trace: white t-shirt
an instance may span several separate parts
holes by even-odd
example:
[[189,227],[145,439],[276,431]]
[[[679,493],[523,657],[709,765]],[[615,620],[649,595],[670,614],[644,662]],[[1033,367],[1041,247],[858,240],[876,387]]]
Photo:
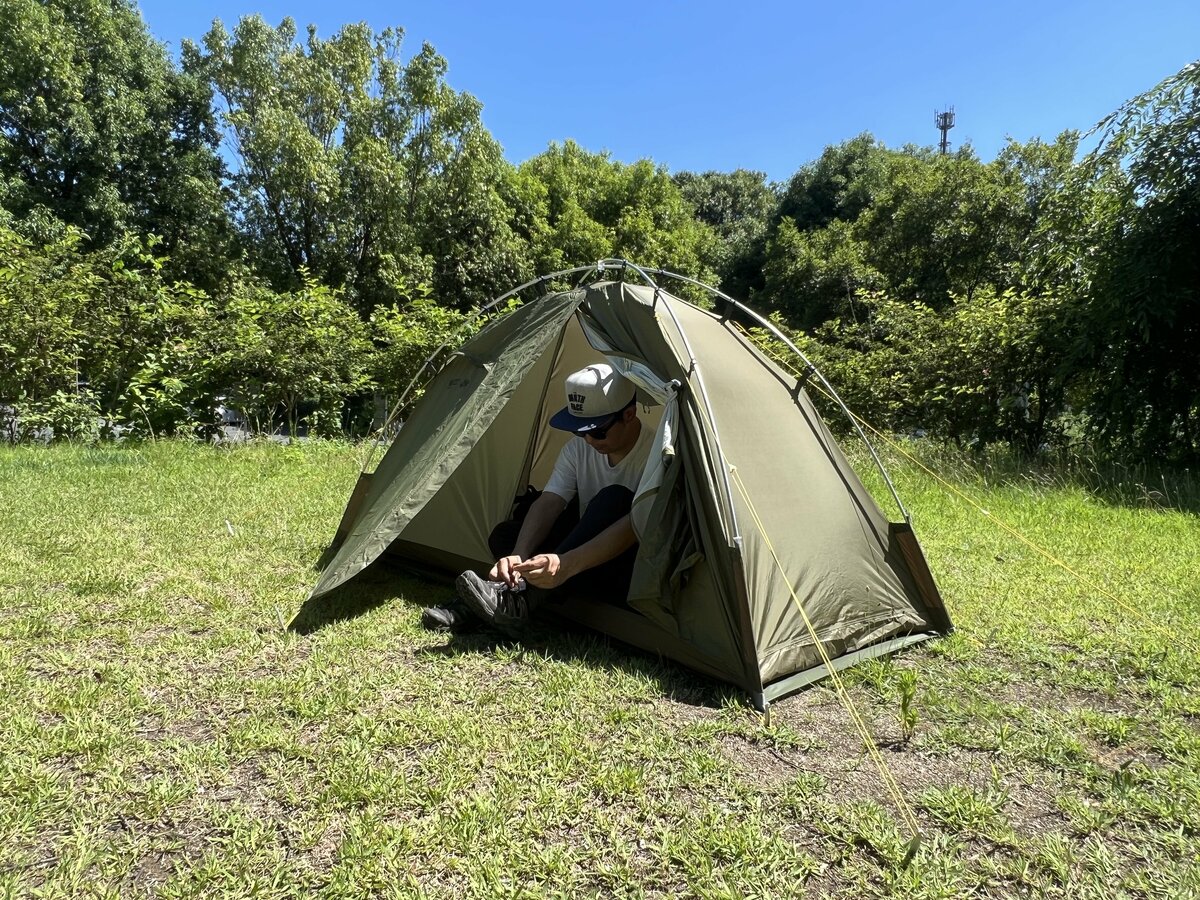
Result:
[[641,479],[650,450],[654,442],[653,431],[643,421],[637,441],[628,454],[615,466],[610,465],[607,455],[594,450],[581,436],[568,441],[560,453],[545,489],[569,502],[578,494],[581,513],[602,488],[620,484],[635,492]]

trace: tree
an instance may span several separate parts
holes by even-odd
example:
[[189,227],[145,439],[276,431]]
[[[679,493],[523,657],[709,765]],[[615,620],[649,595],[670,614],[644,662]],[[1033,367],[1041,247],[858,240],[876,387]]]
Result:
[[371,362],[371,372],[374,382],[388,399],[396,400],[419,373],[429,357],[445,343],[454,349],[470,337],[480,324],[471,317],[438,305],[427,297],[419,297],[402,311],[392,307],[380,307],[372,314],[369,324],[375,347]]
[[1063,236],[1078,225],[1078,198],[1063,198],[1062,187],[1073,181],[1074,134],[1067,134],[1053,144],[1011,144],[994,163],[984,164],[967,148],[950,157],[911,147],[892,152],[865,136],[826,151],[816,164],[802,168],[789,184],[766,246],[762,299],[794,325],[815,330],[817,349],[855,401],[895,428],[924,428],[961,442],[1004,440],[1032,452],[1055,436],[1079,372],[1071,364],[1071,314],[1080,286],[1057,256]]
[[204,39],[204,50],[189,43],[184,48],[184,70],[214,84],[235,159],[238,219],[252,245],[262,247],[261,266],[279,288],[293,288],[304,282],[304,271],[328,286],[343,286],[364,314],[379,304],[405,302],[420,284],[431,281],[440,300],[463,308],[487,298],[498,283],[528,274],[524,245],[513,232],[504,192],[511,173],[496,144],[480,123],[480,103],[468,94],[455,92],[445,82],[447,63],[427,43],[405,62],[401,58],[403,31],[391,28],[375,35],[364,23],[345,26],[330,39],[321,39],[311,25],[303,45],[290,18],[274,29],[257,16],[240,19],[231,36],[218,21]]
[[954,155],[940,156],[912,150],[895,155],[869,207],[856,220],[855,234],[869,247],[868,260],[887,280],[891,294],[900,299],[919,301],[935,308],[945,308],[954,294],[969,297],[985,287],[1001,291],[1010,287],[1008,263],[1017,257],[1022,231],[1024,194],[999,166],[981,163],[968,146]]
[[1015,286],[1016,261],[1029,227],[1024,184],[1004,163],[982,164],[968,147],[949,157],[916,146],[891,151],[866,134],[826,150],[818,161],[799,170],[785,190],[765,242],[761,299],[768,307],[785,312],[798,325],[809,327],[831,316],[854,317],[853,298],[860,290],[879,290],[896,299],[923,303],[937,309],[947,308],[953,295],[968,296],[986,288],[1001,292]]
[[681,172],[672,177],[687,201],[692,205],[696,218],[714,229],[719,239],[708,263],[718,274],[720,287],[732,296],[747,298],[752,289],[761,287],[761,276],[768,225],[779,204],[779,196],[774,186],[768,184],[765,173],[739,169],[730,173],[710,171],[702,173]]
[[801,232],[789,218],[779,222],[766,246],[761,296],[769,307],[780,312],[796,327],[811,328],[831,319],[838,318],[854,321],[860,317],[855,302],[860,293],[882,291],[889,282],[868,262],[869,248],[857,237],[852,223],[836,220],[824,228]]
[[0,334],[0,404],[15,411],[14,422],[23,422],[26,435],[44,424],[67,436],[86,430],[98,415],[94,398],[85,388],[79,366],[83,336],[79,321],[93,277],[78,251],[84,235],[73,228],[60,240],[41,248],[8,227],[0,227],[0,321],[5,322]]
[[258,430],[268,430],[280,420],[294,436],[302,419],[317,433],[328,435],[342,432],[342,412],[347,398],[366,389],[370,347],[366,326],[340,292],[308,278],[297,291],[279,294],[263,284],[250,281],[238,283],[211,335],[213,382],[227,390],[230,404],[243,411]]
[[215,151],[217,139],[206,85],[178,72],[162,45],[152,39],[134,5],[126,0],[84,0],[74,1],[0,0],[0,13],[6,26],[0,30],[0,201],[18,220],[47,213],[83,231],[91,248],[115,242],[126,230],[158,234],[177,268],[174,274],[204,283],[216,283],[231,232],[221,190],[222,165]]
[[664,268],[705,280],[715,280],[712,270],[705,265],[717,238],[710,227],[694,218],[692,209],[665,169],[643,159],[629,166],[612,160],[607,153],[590,153],[571,141],[551,145],[545,152],[523,163],[520,172],[538,181],[543,189],[538,206],[544,212],[546,227],[540,230],[533,249],[539,271],[549,271],[589,263],[607,257],[622,257],[647,266]]
[[1200,366],[1196,366],[1196,348],[1200,343],[1200,140],[1200,60],[1123,105],[1096,127],[1102,141],[1080,166],[1089,183],[1085,192],[1093,222],[1076,263],[1086,270],[1090,290],[1077,309],[1081,364],[1091,369],[1089,409],[1097,436],[1114,452],[1158,460],[1194,463],[1200,456]]
[[39,245],[11,229],[0,226],[0,320],[6,324],[0,339],[0,402],[15,409],[23,437],[44,426],[60,437],[95,435],[102,420],[152,434],[173,433],[184,425],[205,421],[214,406],[208,367],[212,304],[205,293],[186,283],[164,281],[165,260],[155,253],[157,242],[126,235],[108,247],[86,251],[82,231],[69,227],[58,239]]
[[816,162],[801,167],[788,183],[781,196],[775,220],[789,219],[800,231],[824,228],[836,220],[854,222],[873,203],[877,192],[882,188],[889,162],[896,155],[867,132],[839,145],[828,146]]

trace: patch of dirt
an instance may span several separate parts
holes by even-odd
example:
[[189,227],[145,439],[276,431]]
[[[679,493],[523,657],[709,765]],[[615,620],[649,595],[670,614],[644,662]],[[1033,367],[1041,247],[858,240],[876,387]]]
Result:
[[174,810],[165,818],[152,822],[140,822],[130,825],[130,829],[147,848],[130,870],[121,891],[122,895],[157,896],[161,887],[195,862],[199,862],[212,847],[214,835],[207,823],[200,818],[195,818],[186,810]]
[[1144,712],[1144,705],[1134,696],[1113,697],[1101,692],[1093,692],[1031,679],[1017,679],[997,686],[989,695],[992,700],[1003,705],[1023,706],[1032,709],[1053,709],[1059,712],[1087,709],[1110,715],[1137,715]]
[[723,735],[718,741],[724,755],[738,767],[754,775],[755,781],[765,784],[777,784],[787,781],[804,768],[779,750],[769,745],[749,740],[739,735]]
[[[812,734],[820,744],[812,749],[780,746],[734,734],[723,736],[719,743],[724,754],[746,777],[766,791],[775,791],[802,772],[820,775],[826,782],[825,796],[840,804],[870,801],[895,812],[895,806],[874,761],[870,758],[844,707],[825,692],[813,691],[793,697],[772,706],[772,719],[802,735]],[[934,752],[920,747],[920,724],[912,742],[901,741],[898,726],[890,713],[880,714],[858,700],[859,712],[878,746],[880,755],[923,827],[934,823],[917,805],[924,792],[953,784],[967,787],[981,794],[997,788],[1009,796],[1002,809],[1015,831],[1027,838],[1066,829],[1070,821],[1056,808],[1059,780],[1050,774],[1019,772],[1010,770],[1006,761],[993,752],[956,748]]]
[[168,724],[164,729],[163,734],[193,744],[202,744],[212,742],[217,736],[217,732],[213,729],[211,720],[203,717],[199,714],[194,714],[185,719]]

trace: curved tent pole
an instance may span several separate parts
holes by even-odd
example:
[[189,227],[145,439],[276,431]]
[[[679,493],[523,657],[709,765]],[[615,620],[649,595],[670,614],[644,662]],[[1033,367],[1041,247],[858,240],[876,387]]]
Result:
[[646,272],[675,279],[702,288],[730,304],[748,316],[782,342],[803,362],[808,372],[815,375],[829,395],[845,414],[864,443],[883,478],[905,521],[911,525],[911,515],[902,502],[891,478],[876,450],[856,418],[833,387],[819,370],[797,346],[774,324],[749,307],[721,291],[695,279],[663,269],[651,268],[646,270],[636,269],[645,276]]
[[[465,324],[473,324],[486,316],[502,303],[532,286],[546,283],[555,278],[594,271],[598,268],[596,264],[557,271],[541,276],[512,289],[490,301],[482,307]],[[451,341],[445,341],[431,353],[413,376],[386,418],[383,424],[375,433],[384,433],[405,406],[412,391],[419,383],[423,384],[429,378],[421,379],[437,358],[451,345]],[[371,448],[360,470],[364,473],[372,461],[378,445],[378,441],[371,443]]]

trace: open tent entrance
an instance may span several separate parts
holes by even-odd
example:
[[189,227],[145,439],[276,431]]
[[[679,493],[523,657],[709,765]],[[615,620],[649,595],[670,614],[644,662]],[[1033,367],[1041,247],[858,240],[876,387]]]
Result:
[[755,347],[731,320],[670,295],[637,269],[647,284],[604,279],[532,300],[487,325],[438,370],[373,475],[362,477],[339,529],[340,546],[311,595],[316,599],[344,583],[382,557],[445,575],[491,567],[487,536],[529,484],[542,489],[569,434],[549,428],[548,420],[562,405],[565,376],[593,362],[608,361],[638,385],[639,415],[656,437],[632,513],[640,544],[628,601],[632,610],[568,599],[558,610],[572,619],[746,689],[760,706],[864,655],[876,655],[948,630],[951,625],[908,522],[890,523],[854,473],[808,398],[803,381],[782,370]]
[[[540,490],[548,480],[560,450],[573,436],[549,426],[548,419],[564,405],[563,383],[567,375],[590,364],[608,360],[588,343],[577,316],[569,317],[558,340],[549,345],[458,466],[387,551],[389,555],[455,572],[492,566],[487,539],[492,528],[509,514],[516,498],[530,485]],[[658,428],[663,405],[641,390],[638,409],[644,427]]]

